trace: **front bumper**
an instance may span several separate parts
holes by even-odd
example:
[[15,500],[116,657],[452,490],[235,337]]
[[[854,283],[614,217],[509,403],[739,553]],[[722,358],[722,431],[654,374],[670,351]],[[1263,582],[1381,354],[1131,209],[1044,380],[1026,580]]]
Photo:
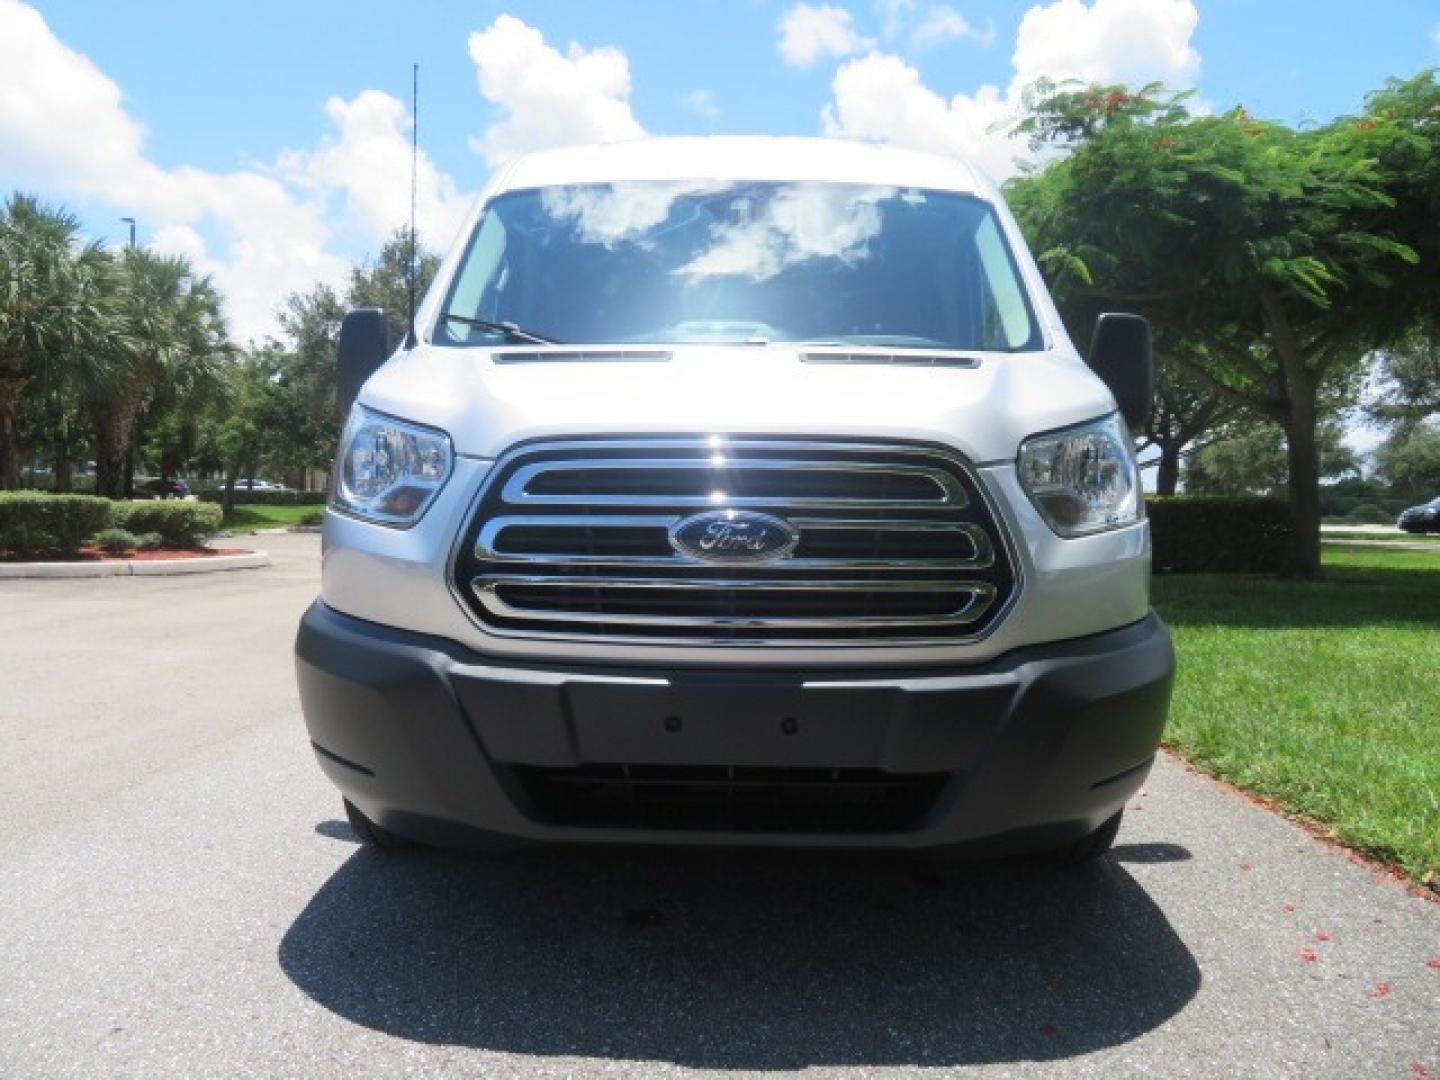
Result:
[[298,681],[307,726],[322,769],[365,814],[395,833],[444,846],[493,846],[498,842],[659,843],[1020,851],[1062,843],[1096,829],[1140,787],[1152,761],[1168,708],[1174,662],[1168,634],[1156,615],[1116,631],[1011,651],[982,665],[892,671],[682,669],[496,662],[451,642],[357,620],[317,603],[303,617],[296,642]]

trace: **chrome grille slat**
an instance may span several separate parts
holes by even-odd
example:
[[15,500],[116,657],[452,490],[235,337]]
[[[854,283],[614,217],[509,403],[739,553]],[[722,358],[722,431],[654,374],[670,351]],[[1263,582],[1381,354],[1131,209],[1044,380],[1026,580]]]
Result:
[[[683,515],[612,515],[603,517],[566,515],[509,515],[485,521],[474,549],[476,558],[497,564],[551,566],[620,567],[660,569],[694,567],[696,562],[677,554],[656,556],[634,555],[610,555],[573,551],[551,554],[508,551],[502,537],[508,528],[545,528],[554,531],[557,540],[568,530],[589,534],[612,529],[653,530],[656,547],[664,545],[669,528],[682,519]],[[968,558],[874,557],[833,558],[792,556],[782,560],[784,569],[826,570],[873,569],[976,570],[993,565],[994,549],[985,530],[974,524],[931,521],[883,521],[884,532],[962,536],[975,552]],[[877,521],[863,519],[791,518],[792,523],[804,533],[876,530]]]
[[[606,612],[599,620],[630,626],[740,626],[756,628],[829,628],[872,624],[876,625],[941,626],[969,624],[982,616],[995,597],[994,585],[973,581],[946,585],[935,581],[826,581],[743,579],[683,579],[658,581],[653,579],[502,575],[479,576],[472,584],[483,606],[501,618],[535,613],[542,609],[512,607],[498,591],[508,584],[545,589],[615,589],[670,593],[736,591],[774,592],[851,593],[864,598],[876,593],[912,593],[929,596],[951,592],[963,600],[954,611],[931,615],[882,615],[850,614],[832,617],[716,615],[697,616]],[[589,612],[544,610],[546,620],[570,622],[595,622],[598,616]]]
[[[1016,586],[1013,558],[982,487],[952,451],[922,444],[758,437],[578,438],[523,445],[500,458],[489,474],[453,569],[456,590],[485,628],[501,635],[664,644],[697,640],[715,644],[884,644],[972,640],[986,632],[1008,607]],[[757,510],[796,530],[800,540],[772,558],[750,563],[716,563],[673,537],[689,517],[716,509]]]
[[[838,509],[862,507],[873,509],[910,509],[943,506],[964,507],[967,498],[963,489],[944,470],[923,466],[891,466],[866,463],[843,464],[800,459],[759,458],[742,461],[724,455],[721,465],[707,458],[638,458],[558,460],[522,466],[507,481],[501,496],[510,505],[544,504],[576,506],[633,507],[675,506],[688,507],[771,507],[781,509]],[[918,478],[934,484],[936,496],[928,499],[792,497],[765,495],[736,495],[726,491],[719,500],[712,485],[692,494],[534,493],[529,487],[546,474],[608,472],[661,474],[671,472],[717,474],[724,478],[715,482],[733,484],[734,477],[748,473],[821,473]]]

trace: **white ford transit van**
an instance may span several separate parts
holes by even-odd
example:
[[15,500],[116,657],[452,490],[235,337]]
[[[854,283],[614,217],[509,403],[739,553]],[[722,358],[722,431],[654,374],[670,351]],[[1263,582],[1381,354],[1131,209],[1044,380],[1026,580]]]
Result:
[[997,190],[957,159],[822,139],[661,139],[533,154],[495,176],[393,355],[380,311],[352,311],[341,330],[340,380],[354,402],[342,438],[325,526],[322,595],[301,622],[295,653],[305,717],[319,764],[342,791],[351,823],[368,843],[495,847],[524,842],[769,845],[987,852],[1051,851],[1079,860],[1105,851],[1153,760],[1168,706],[1174,659],[1166,630],[1149,608],[1150,544],[1130,432],[1150,407],[1149,327],[1135,315],[1101,315],[1087,358],[1073,346]]

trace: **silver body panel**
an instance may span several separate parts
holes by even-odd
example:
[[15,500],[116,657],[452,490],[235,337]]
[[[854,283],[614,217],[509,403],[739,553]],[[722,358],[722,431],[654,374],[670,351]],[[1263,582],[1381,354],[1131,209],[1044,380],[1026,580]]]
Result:
[[328,511],[325,522],[322,595],[329,606],[357,618],[452,640],[486,655],[547,661],[688,665],[801,666],[817,670],[979,663],[1019,647],[1094,634],[1141,620],[1149,609],[1150,544],[1146,523],[1083,538],[1061,540],[1039,517],[1017,482],[1013,463],[975,469],[1012,540],[1023,584],[1010,610],[983,640],[964,643],[901,645],[884,643],[805,646],[779,643],[710,645],[691,642],[659,645],[509,637],[483,631],[453,589],[448,568],[459,537],[470,517],[489,463],[461,457],[449,483],[418,526],[400,531]]
[[[1061,539],[1042,521],[1017,481],[1015,459],[1025,437],[1104,416],[1116,408],[1111,394],[1082,361],[1068,337],[1014,220],[993,187],[954,159],[825,141],[700,139],[682,153],[641,144],[530,156],[495,177],[447,257],[417,316],[420,342],[395,356],[369,380],[358,399],[366,407],[446,431],[457,453],[452,476],[422,519],[410,529],[396,529],[329,512],[325,522],[322,596],[329,607],[361,619],[452,640],[486,655],[542,661],[692,665],[801,666],[817,670],[979,663],[1016,648],[1093,634],[1140,621],[1149,611],[1150,543],[1147,523],[1075,539]],[[1008,611],[978,640],[920,643],[636,643],[505,636],[485,631],[459,596],[449,570],[491,464],[521,442],[612,437],[687,438],[700,435],[866,440],[936,444],[952,449],[969,465],[1007,536],[1020,585]],[[1036,352],[928,354],[920,364],[891,348],[830,350],[772,344],[665,346],[663,352],[597,346],[460,348],[433,345],[430,331],[461,260],[465,240],[488,199],[512,188],[543,184],[690,175],[684,169],[699,169],[704,175],[899,183],[969,192],[994,203],[1041,327],[1043,347]],[[815,515],[797,510],[795,516],[843,517],[843,506]]]

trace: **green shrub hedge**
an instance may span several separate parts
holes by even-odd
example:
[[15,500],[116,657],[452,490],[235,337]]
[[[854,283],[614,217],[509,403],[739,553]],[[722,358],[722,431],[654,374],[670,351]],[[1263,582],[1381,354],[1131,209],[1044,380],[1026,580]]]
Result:
[[1361,503],[1350,509],[1345,515],[1344,520],[1351,523],[1370,524],[1394,524],[1398,516],[1398,512],[1392,513],[1382,506],[1372,503]]
[[[324,505],[329,497],[325,492],[281,491],[248,491],[237,487],[235,494],[235,505]],[[223,489],[194,490],[197,498],[208,503],[221,503],[223,499]]]
[[111,527],[101,530],[93,537],[93,545],[111,555],[122,555],[136,550],[138,546],[138,538],[132,533],[124,529]]
[[1254,497],[1184,496],[1165,498],[1147,497],[1146,510],[1150,521],[1153,546],[1153,568],[1159,572],[1241,572],[1274,573],[1281,571],[1290,531],[1287,505],[1281,500]]
[[138,534],[156,533],[161,537],[164,547],[198,547],[208,537],[219,529],[222,515],[220,506],[196,501],[153,500],[113,503],[114,525]]
[[0,548],[20,557],[44,554],[55,555],[72,555],[93,535],[111,525],[111,504],[107,499],[77,494],[58,494],[28,491],[0,492]]

